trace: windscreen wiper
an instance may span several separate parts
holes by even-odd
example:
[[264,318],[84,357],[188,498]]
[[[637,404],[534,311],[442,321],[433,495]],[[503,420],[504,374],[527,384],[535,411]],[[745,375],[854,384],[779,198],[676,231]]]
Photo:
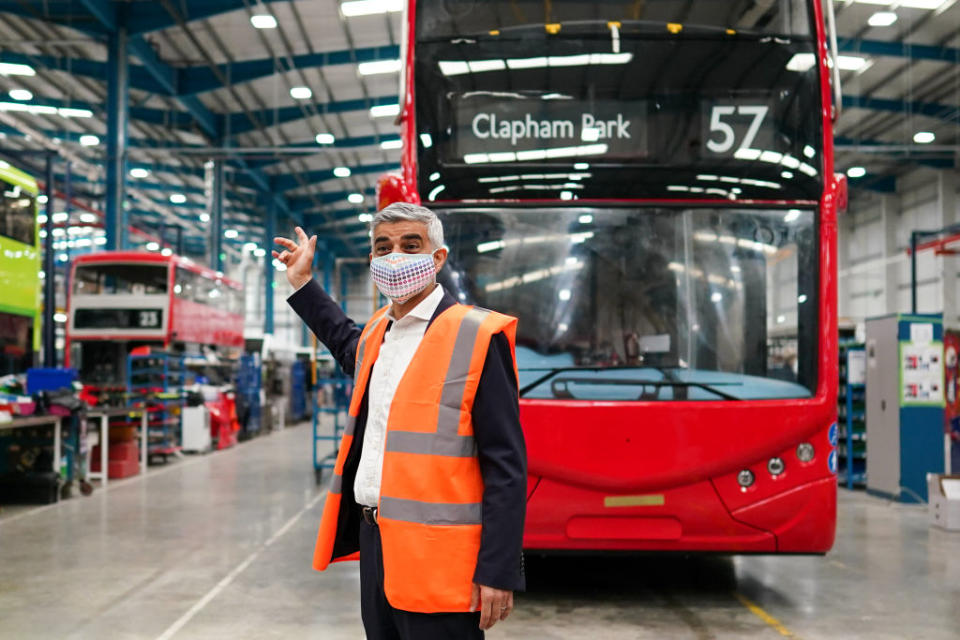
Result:
[[[708,385],[703,383],[673,380],[659,380],[587,377],[569,378],[564,377],[553,381],[551,387],[554,397],[574,399],[573,394],[564,386],[568,383],[591,385],[609,385],[655,387],[658,391],[661,387],[679,388],[698,388],[718,396],[723,399],[737,401],[741,399],[716,388],[717,385]],[[654,399],[644,392],[637,400]],[[720,386],[733,386],[739,383],[720,383]]]
[[545,371],[546,373],[519,389],[519,397],[523,397],[529,392],[560,373],[575,371],[601,371],[631,369],[652,368],[664,375],[665,379],[656,381],[652,380],[640,379],[633,380],[620,378],[565,378],[561,381],[567,381],[585,384],[606,384],[635,386],[640,385],[663,387],[672,387],[699,388],[719,396],[727,400],[739,400],[741,399],[717,388],[719,386],[741,386],[737,382],[711,384],[678,380],[668,369],[660,367],[634,366],[580,366],[545,368],[525,368],[520,371]]

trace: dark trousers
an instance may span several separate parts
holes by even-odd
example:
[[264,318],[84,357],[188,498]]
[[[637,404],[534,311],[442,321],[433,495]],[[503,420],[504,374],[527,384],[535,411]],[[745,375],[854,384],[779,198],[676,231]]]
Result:
[[482,640],[485,634],[479,628],[480,613],[446,613],[428,614],[403,611],[393,608],[387,600],[384,591],[381,538],[379,527],[361,521],[360,530],[360,558],[361,612],[367,640]]

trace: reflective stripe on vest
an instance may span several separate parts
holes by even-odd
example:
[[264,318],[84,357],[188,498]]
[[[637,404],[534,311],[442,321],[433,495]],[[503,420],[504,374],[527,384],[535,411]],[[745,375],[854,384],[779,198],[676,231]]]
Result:
[[[461,320],[442,389],[436,427],[432,432],[388,431],[386,447],[386,452],[459,457],[474,457],[478,454],[474,435],[458,435],[460,413],[473,352],[481,325],[490,312],[484,309],[473,308]],[[380,513],[382,517],[423,524],[468,525],[481,523],[481,503],[450,504],[426,502],[388,497],[381,497]]]
[[482,525],[482,503],[468,503],[462,504],[452,503],[431,503],[399,498],[381,497],[379,509],[379,517],[414,523],[434,525]]

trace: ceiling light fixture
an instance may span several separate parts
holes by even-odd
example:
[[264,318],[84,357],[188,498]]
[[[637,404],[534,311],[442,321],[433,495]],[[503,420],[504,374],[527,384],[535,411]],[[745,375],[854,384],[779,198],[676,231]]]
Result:
[[183,204],[188,200],[184,194],[176,193],[170,195],[169,199],[171,203],[176,204]]
[[938,9],[945,4],[948,0],[855,0],[856,2],[864,4],[891,6],[895,4],[899,7],[904,7],[918,9],[934,10]]
[[131,169],[129,173],[131,177],[140,179],[148,177],[150,173],[148,169],[137,167]]
[[226,229],[224,232],[224,237],[228,239],[235,239],[239,236],[239,232],[235,229]]
[[393,140],[386,140],[380,143],[380,148],[383,150],[394,150],[402,148],[402,139],[395,139]]
[[[810,53],[797,53],[791,57],[786,66],[787,70],[799,72],[805,72],[812,68],[816,63],[816,58],[814,54]],[[840,55],[837,59],[837,64],[840,70],[847,71],[861,71],[866,69],[872,63],[869,59],[859,56]]]
[[370,116],[375,118],[384,117],[393,117],[399,115],[400,111],[400,107],[399,104],[390,104],[386,105],[381,105],[375,106],[370,109]]
[[86,134],[79,137],[79,143],[83,146],[89,147],[96,146],[100,144],[100,140],[98,136],[90,134]]
[[342,178],[348,177],[352,174],[350,168],[346,167],[335,167],[333,171],[334,176]]
[[920,144],[927,144],[932,143],[935,139],[935,134],[931,132],[924,131],[920,131],[915,134],[913,138],[914,142]]
[[295,86],[290,89],[290,96],[295,99],[299,100],[303,100],[310,99],[313,95],[312,91],[309,87],[301,86]]
[[363,194],[359,193],[351,193],[348,197],[348,201],[353,204],[360,204],[364,202],[364,198]]
[[341,11],[345,17],[353,17],[403,11],[404,0],[349,0],[351,1],[342,2],[340,6]]
[[866,175],[866,168],[859,166],[849,167],[846,173],[849,178],[860,178]]
[[13,89],[9,91],[9,95],[12,99],[20,101],[28,101],[33,99],[33,94],[29,90],[23,89]]
[[87,109],[67,108],[57,108],[57,115],[66,118],[93,118],[93,112]]
[[874,27],[886,27],[895,23],[898,19],[897,14],[891,11],[880,11],[874,13],[868,20],[868,25]]
[[253,27],[257,29],[275,29],[277,26],[277,22],[274,16],[270,14],[255,14],[250,17],[250,21]]
[[332,134],[326,133],[321,133],[317,135],[315,139],[318,144],[332,144],[335,142],[335,138]]
[[36,74],[35,70],[29,65],[13,63],[8,63],[0,62],[0,75],[9,76],[9,75],[30,76],[35,76]]
[[358,63],[358,73],[363,76],[393,73],[398,72],[401,68],[401,61],[398,59],[393,59],[389,60],[383,60]]

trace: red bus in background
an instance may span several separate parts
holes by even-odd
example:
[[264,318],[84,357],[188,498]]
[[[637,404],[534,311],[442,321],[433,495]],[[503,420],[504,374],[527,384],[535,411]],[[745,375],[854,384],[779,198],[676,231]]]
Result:
[[440,280],[459,300],[519,316],[517,344],[521,413],[530,462],[525,547],[529,550],[643,550],[824,553],[833,545],[836,514],[836,217],[846,184],[833,171],[831,100],[824,21],[820,4],[811,0],[647,2],[417,0],[407,5],[401,118],[404,144],[402,174],[381,179],[378,206],[401,200],[424,203],[441,215],[450,256]]
[[67,343],[68,365],[78,369],[80,380],[90,384],[124,384],[126,357],[132,348],[147,345],[177,352],[200,353],[211,348],[222,353],[243,349],[243,291],[240,284],[184,257],[145,252],[119,251],[96,253],[75,258],[72,265],[68,298]]

